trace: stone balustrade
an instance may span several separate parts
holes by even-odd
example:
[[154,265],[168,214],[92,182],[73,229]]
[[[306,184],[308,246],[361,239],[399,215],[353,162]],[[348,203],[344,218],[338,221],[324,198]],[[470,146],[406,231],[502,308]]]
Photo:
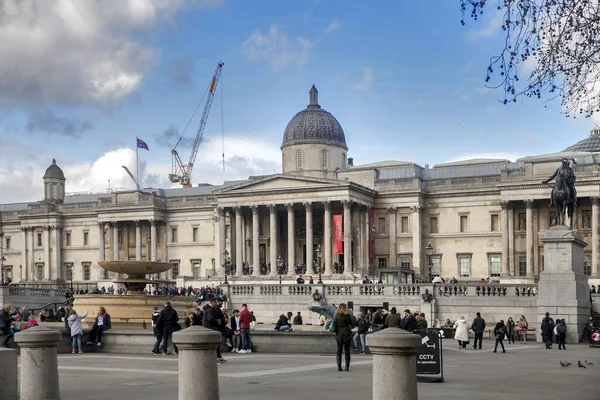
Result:
[[15,286],[0,286],[0,304],[10,304],[14,307],[26,307],[30,310],[36,310],[47,304],[54,303],[60,303],[66,299],[65,294],[70,291],[69,289],[55,288],[46,288]]

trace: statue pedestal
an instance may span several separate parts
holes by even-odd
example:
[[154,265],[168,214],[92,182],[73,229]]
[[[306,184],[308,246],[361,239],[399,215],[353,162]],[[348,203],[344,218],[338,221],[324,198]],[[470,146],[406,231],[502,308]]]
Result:
[[590,299],[588,283],[588,277],[583,273],[584,261],[584,248],[587,244],[579,234],[570,230],[566,225],[559,225],[551,228],[542,234],[541,240],[544,245],[544,270],[540,275],[538,286],[538,296],[537,300],[538,320],[530,322],[536,329],[538,340],[542,340],[539,326],[547,311],[553,319],[565,319],[567,327],[566,343],[579,343],[590,313]]

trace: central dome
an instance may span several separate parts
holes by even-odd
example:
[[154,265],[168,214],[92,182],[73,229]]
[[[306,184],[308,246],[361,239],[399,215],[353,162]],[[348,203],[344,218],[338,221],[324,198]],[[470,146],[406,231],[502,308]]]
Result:
[[347,150],[344,132],[341,126],[335,117],[328,112],[322,109],[318,103],[318,92],[314,85],[313,85],[309,93],[310,99],[310,103],[305,110],[299,112],[291,119],[286,128],[281,149],[289,146],[303,144],[324,144],[337,146]]

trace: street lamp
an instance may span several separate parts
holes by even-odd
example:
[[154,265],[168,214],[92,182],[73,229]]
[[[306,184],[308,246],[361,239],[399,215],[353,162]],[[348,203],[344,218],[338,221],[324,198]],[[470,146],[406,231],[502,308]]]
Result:
[[323,249],[322,251],[321,246],[319,243],[317,250],[316,251],[318,262],[319,272],[318,270],[319,274],[318,284],[323,284],[321,277],[321,271],[322,273],[321,265],[321,261],[323,253]]
[[283,261],[281,257],[281,255],[279,255],[277,259],[277,267],[279,275],[279,282],[281,286],[281,269],[283,265]]
[[5,257],[3,256],[0,260],[1,281],[1,285],[4,286],[5,284],[5,277],[4,268],[4,264],[6,261]]
[[429,265],[428,279],[429,283],[431,280],[431,270],[433,265],[432,263],[432,259],[431,257],[433,253],[433,247],[430,242],[427,246],[426,249],[426,253],[428,257],[428,267]]
[[224,252],[223,251],[224,261],[224,266],[225,274],[224,279],[225,277],[224,284],[228,284],[227,277],[229,262],[229,253],[226,248]]

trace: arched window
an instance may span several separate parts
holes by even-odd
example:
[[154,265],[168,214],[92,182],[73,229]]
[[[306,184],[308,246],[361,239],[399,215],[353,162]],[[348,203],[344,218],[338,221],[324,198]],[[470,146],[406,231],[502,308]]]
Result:
[[326,150],[322,150],[321,159],[321,167],[324,169],[328,167],[328,151]]
[[297,170],[298,169],[302,169],[303,167],[303,158],[301,150],[298,150],[296,153]]
[[346,154],[344,153],[342,153],[341,158],[342,164],[341,164],[344,169],[346,166]]

